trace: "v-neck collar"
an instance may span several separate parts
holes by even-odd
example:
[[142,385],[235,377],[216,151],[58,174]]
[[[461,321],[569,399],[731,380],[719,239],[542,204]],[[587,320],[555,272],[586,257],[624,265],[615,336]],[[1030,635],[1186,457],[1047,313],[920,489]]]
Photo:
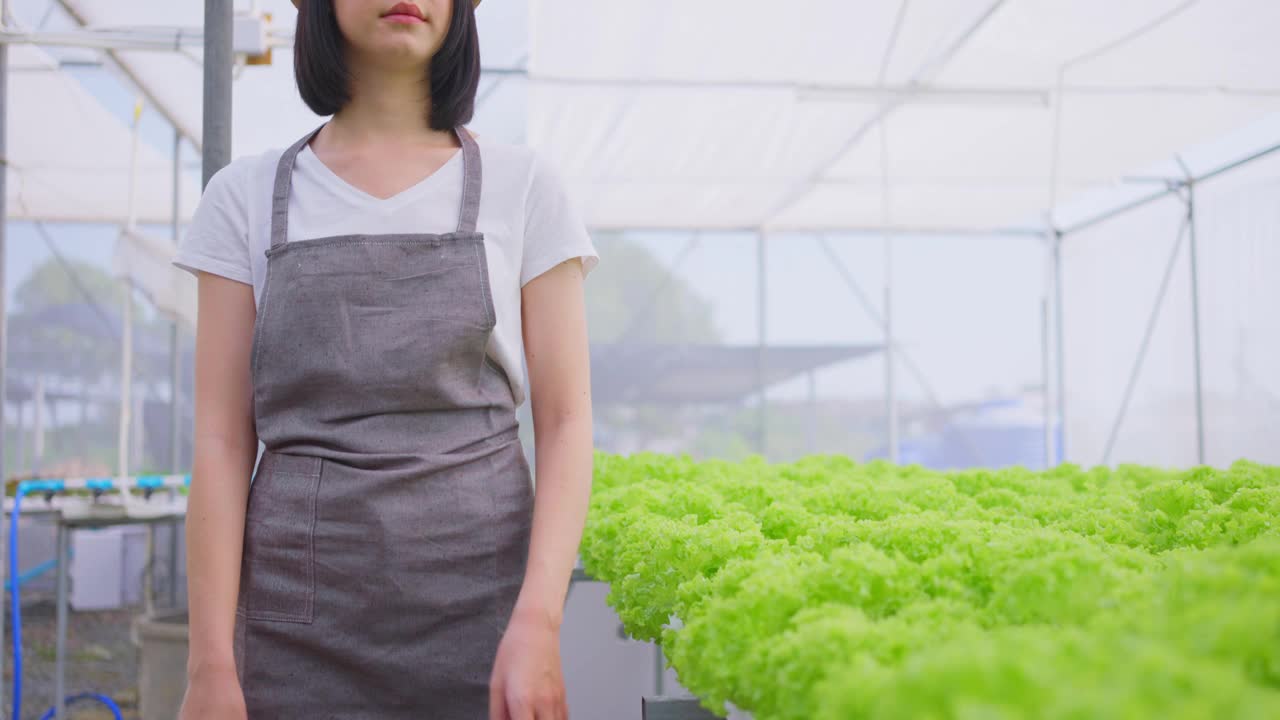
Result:
[[362,205],[387,211],[391,211],[418,197],[430,186],[434,184],[443,173],[452,171],[452,166],[461,162],[463,150],[459,148],[437,169],[406,188],[386,198],[377,197],[349,183],[326,165],[311,148],[309,142],[299,151],[299,155],[310,155],[304,162],[310,167],[314,167],[325,183],[356,200]]

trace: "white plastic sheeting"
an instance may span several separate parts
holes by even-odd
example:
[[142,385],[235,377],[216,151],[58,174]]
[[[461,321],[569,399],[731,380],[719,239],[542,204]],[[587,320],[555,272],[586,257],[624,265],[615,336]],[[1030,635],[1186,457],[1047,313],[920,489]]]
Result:
[[[550,153],[565,169],[595,226],[785,228],[1041,229],[1050,200],[1055,125],[1060,107],[1059,200],[1170,158],[1174,150],[1224,133],[1280,108],[1280,49],[1273,32],[1280,24],[1280,4],[1263,0],[1135,0],[1118,4],[1109,0],[910,0],[882,0],[812,0],[787,4],[715,0],[693,3],[677,0],[532,0],[529,142]],[[877,119],[885,118],[888,198],[882,194],[882,157]],[[1055,94],[1060,69],[1065,66],[1062,95]]]
[[[1067,458],[1085,464],[1135,462],[1188,466],[1197,462],[1194,347],[1189,235],[1174,249],[1187,207],[1174,195],[1072,235],[1063,247],[1067,437]],[[1242,457],[1263,462],[1280,463],[1280,345],[1280,327],[1274,311],[1280,304],[1280,286],[1274,279],[1280,263],[1280,157],[1274,154],[1195,188],[1201,364],[1206,462],[1220,467]],[[1123,402],[1148,326],[1152,335],[1126,407]],[[1163,300],[1156,311],[1160,287],[1167,269],[1169,277]],[[1113,442],[1111,436],[1123,407],[1124,415]]]
[[[520,10],[507,4],[481,7],[480,16],[487,68],[528,67],[527,82],[511,76],[491,81],[527,90],[527,140],[564,170],[593,227],[960,230],[1041,230],[1047,208],[1171,158],[1175,150],[1228,132],[1280,108],[1280,47],[1272,34],[1280,24],[1280,4],[1266,0],[1079,0],[1067,3],[1050,0],[811,0],[785,5],[770,2],[646,0],[529,0],[527,40],[487,31]],[[280,145],[319,122],[295,97],[288,53],[277,51],[273,66],[242,68],[236,84],[234,156]],[[184,133],[199,137],[202,80],[198,47],[177,52],[117,51],[118,59]],[[93,28],[201,28],[203,2],[123,3],[112,0],[57,0]],[[277,35],[290,33],[295,12],[286,0],[242,0],[235,9],[270,13]],[[58,216],[100,219],[98,210],[67,207]],[[509,114],[513,103],[480,104],[480,125],[489,111]]]
[[[1198,176],[1276,144],[1280,125],[1280,4],[1271,0],[805,0],[794,3],[732,0],[529,0],[527,36],[491,32],[524,6],[494,1],[481,6],[480,20],[486,67],[528,70],[486,77],[476,123],[483,132],[520,134],[561,169],[594,228],[765,229],[785,238],[845,230],[901,231],[900,252],[963,234],[1042,233],[1047,219],[1066,229],[1160,189],[1162,179]],[[1273,375],[1280,340],[1273,320],[1276,232],[1274,155],[1199,187],[1202,338],[1207,460],[1216,464],[1244,455],[1273,461],[1280,412]],[[1183,208],[1171,197],[1076,234],[1064,244],[1067,458],[1092,465],[1103,457]],[[10,104],[10,217],[123,222],[127,205],[130,132],[37,50],[14,47]],[[1187,250],[1184,246],[1111,459],[1186,464],[1196,459]],[[273,66],[241,68],[235,87],[233,156],[281,146],[319,122],[297,99],[287,53],[277,51]],[[184,132],[198,133],[201,110],[198,50],[180,53],[121,51],[120,58]],[[57,0],[96,27],[158,26],[200,28],[201,0],[143,4],[103,0]],[[138,220],[168,222],[170,169],[160,154],[144,146],[139,157]],[[956,276],[956,296],[986,270],[1025,272],[1000,242],[984,236],[963,247],[969,255],[935,270]],[[141,281],[149,261],[137,259],[134,280],[182,316],[185,301],[162,277]],[[242,0],[236,10],[267,10],[286,33],[295,17],[288,0]],[[894,301],[907,341],[914,332],[909,304]],[[1030,348],[1029,320],[1021,332],[994,329]],[[956,402],[974,394],[970,384],[943,395]],[[946,284],[932,278],[913,294],[935,293]],[[976,357],[955,371],[975,379]],[[190,186],[180,204],[185,213],[196,205]],[[958,318],[952,325],[972,340],[972,327]],[[121,257],[142,249],[125,236]],[[938,362],[955,364],[956,353],[937,352]],[[911,288],[898,269],[899,298]],[[917,332],[936,334],[935,316]],[[1230,143],[1201,144],[1227,134]]]
[[[125,222],[128,209],[132,138],[130,130],[69,74],[64,72],[50,55],[32,46],[15,45],[10,48],[9,98],[6,104],[8,127],[7,214],[10,219],[27,220],[102,222]],[[147,144],[139,146],[136,203],[137,221],[144,223],[169,223],[172,217],[172,166],[170,160]],[[189,211],[196,203],[196,188],[186,188],[180,205]]]

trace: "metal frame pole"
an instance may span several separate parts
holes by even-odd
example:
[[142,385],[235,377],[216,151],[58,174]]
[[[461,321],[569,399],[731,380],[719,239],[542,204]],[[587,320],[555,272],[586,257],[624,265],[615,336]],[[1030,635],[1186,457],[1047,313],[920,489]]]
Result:
[[[892,304],[893,268],[893,249],[891,236],[886,234],[883,239],[884,265],[884,324],[885,340],[884,345],[887,437],[889,460],[895,464],[900,464],[900,450],[897,387],[895,380],[895,361]],[[881,199],[881,222],[888,227],[892,220],[891,188],[889,172],[889,152],[887,136],[887,119],[881,118],[879,128]],[[903,0],[899,12],[905,12],[907,3]],[[886,61],[881,68],[881,81],[887,66]]]
[[133,414],[132,399],[133,332],[132,283],[126,277],[123,282],[122,328],[119,427],[117,435],[118,443],[118,476],[123,478],[130,474],[130,447],[129,440],[131,435]]
[[[176,314],[171,325],[170,344],[171,364],[170,371],[171,411],[170,424],[170,473],[178,473],[180,458],[180,345],[179,320]],[[172,157],[172,238],[176,248],[179,241],[180,229],[180,163],[182,144],[182,133],[175,127]],[[169,525],[168,589],[169,607],[177,607],[177,581],[178,521],[174,520]]]
[[202,149],[202,187],[207,184],[212,175],[230,162],[231,144],[232,77],[234,61],[232,40],[233,24],[233,0],[204,0],[203,106]]
[[1065,461],[1067,440],[1065,378],[1065,354],[1063,314],[1064,310],[1061,249],[1062,243],[1062,233],[1054,229],[1052,239],[1053,284],[1054,298],[1053,302],[1055,335],[1057,415],[1057,464]]
[[[7,135],[8,45],[0,42],[0,481],[6,480],[6,446],[3,429],[7,408],[7,317],[5,277],[7,270],[6,256],[7,196]],[[0,558],[8,558],[8,514],[0,512],[6,518],[0,521]],[[5,658],[4,642],[6,637],[5,623],[0,621],[0,677],[3,677]],[[9,8],[6,0],[0,0],[0,24],[7,28],[10,23]],[[0,708],[6,708],[4,683],[0,681]],[[0,562],[6,570],[0,570],[0,579],[7,578],[8,562]],[[0,710],[0,718],[8,713]],[[14,592],[16,592],[16,578],[14,578]],[[0,611],[0,620],[5,614]],[[1,600],[4,592],[0,592]]]
[[1043,413],[1043,459],[1045,470],[1053,466],[1053,418],[1050,390],[1050,356],[1049,337],[1050,333],[1049,320],[1049,302],[1047,297],[1043,297],[1040,302],[1041,358]]
[[45,429],[46,380],[43,373],[36,374],[32,398],[33,415],[32,420],[32,456],[31,467],[33,472],[38,475],[43,472],[44,437]]
[[757,233],[757,308],[758,334],[756,371],[759,396],[757,439],[757,449],[761,455],[767,457],[766,447],[767,441],[767,399],[765,369],[765,357],[767,342],[767,323],[766,319],[767,301],[766,260],[766,232],[761,228]]
[[817,453],[817,395],[815,370],[811,368],[807,373],[807,389],[808,415],[806,423],[806,449],[809,454]]
[[886,399],[886,416],[889,458],[894,464],[900,463],[900,447],[898,429],[897,393],[894,375],[894,338],[892,317],[892,299],[891,286],[886,277],[884,293],[884,336]]
[[1190,276],[1190,296],[1192,312],[1193,355],[1194,363],[1194,385],[1196,416],[1197,450],[1197,463],[1202,465],[1206,462],[1203,405],[1200,323],[1198,281],[1197,238],[1195,212],[1194,182],[1189,177],[1187,182],[1186,209],[1186,224],[1188,231]]
[[658,642],[654,642],[654,667],[655,675],[654,679],[655,687],[655,695],[662,696],[665,690],[665,671],[664,654],[661,646]]
[[66,717],[65,700],[66,696],[65,679],[65,657],[68,616],[68,584],[69,564],[67,559],[68,549],[69,531],[63,522],[60,512],[56,516],[56,595],[55,678],[54,719],[61,720]]

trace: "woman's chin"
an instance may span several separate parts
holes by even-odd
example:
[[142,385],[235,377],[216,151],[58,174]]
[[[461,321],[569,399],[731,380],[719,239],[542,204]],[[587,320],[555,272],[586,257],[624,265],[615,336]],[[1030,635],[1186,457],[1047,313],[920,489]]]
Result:
[[397,38],[380,38],[378,42],[367,45],[361,49],[360,56],[374,66],[391,70],[403,70],[424,67],[429,61],[433,52],[423,38],[406,37]]

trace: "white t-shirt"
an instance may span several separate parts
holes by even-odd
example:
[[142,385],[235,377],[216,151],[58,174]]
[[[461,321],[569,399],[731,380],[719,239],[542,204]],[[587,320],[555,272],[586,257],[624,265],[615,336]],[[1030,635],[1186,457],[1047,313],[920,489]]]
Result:
[[[504,369],[511,383],[517,407],[526,398],[520,291],[524,284],[567,259],[582,258],[584,275],[597,265],[599,259],[576,204],[568,195],[561,175],[539,154],[528,147],[476,137],[482,164],[482,190],[477,229],[483,233],[496,320],[487,353]],[[391,198],[380,199],[351,186],[327,168],[307,146],[296,157],[288,208],[288,241],[344,234],[443,233],[457,230],[463,175],[461,149],[433,174]],[[254,286],[255,303],[260,302],[270,240],[271,197],[277,164],[283,149],[235,160],[211,177],[172,263],[191,272],[202,270]]]

